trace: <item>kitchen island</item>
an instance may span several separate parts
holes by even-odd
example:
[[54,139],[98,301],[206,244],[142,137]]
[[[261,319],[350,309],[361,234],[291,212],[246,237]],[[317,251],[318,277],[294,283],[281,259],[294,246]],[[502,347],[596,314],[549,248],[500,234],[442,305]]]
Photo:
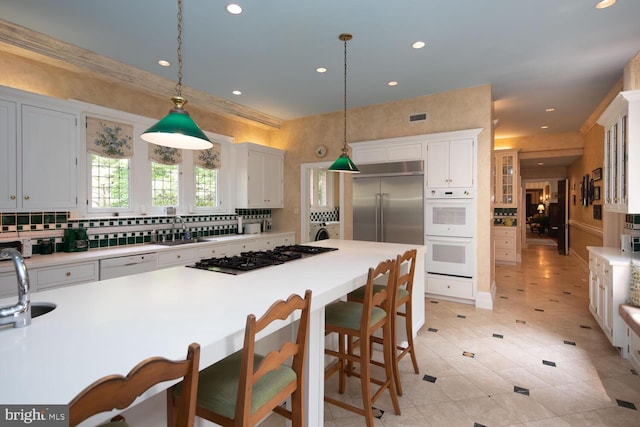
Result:
[[[109,374],[125,374],[139,361],[152,356],[161,356],[173,359],[184,358],[189,343],[198,342],[201,346],[200,370],[242,347],[245,321],[248,313],[262,314],[276,299],[283,299],[294,293],[302,295],[307,288],[313,291],[309,344],[309,374],[307,384],[308,426],[323,425],[324,306],[365,283],[368,268],[417,246],[342,240],[326,240],[311,243],[318,246],[334,247],[338,250],[235,276],[183,267],[172,268],[32,294],[32,302],[51,302],[57,304],[56,310],[34,320],[31,326],[22,329],[0,328],[0,358],[2,362],[0,404],[66,404],[81,390],[96,379]],[[414,296],[414,334],[424,323],[424,310],[418,309],[424,305],[424,246],[418,246]],[[140,401],[152,398],[172,384],[168,382],[152,388],[141,396]],[[0,300],[0,307],[15,303],[12,297]],[[156,412],[164,416],[162,408]]]

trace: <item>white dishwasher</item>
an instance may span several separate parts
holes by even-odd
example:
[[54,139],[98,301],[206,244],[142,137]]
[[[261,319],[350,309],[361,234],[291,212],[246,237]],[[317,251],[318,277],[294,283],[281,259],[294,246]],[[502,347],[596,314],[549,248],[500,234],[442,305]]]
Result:
[[99,280],[104,280],[124,276],[136,274],[144,272],[153,271],[157,269],[157,255],[154,253],[143,254],[104,259],[100,260]]

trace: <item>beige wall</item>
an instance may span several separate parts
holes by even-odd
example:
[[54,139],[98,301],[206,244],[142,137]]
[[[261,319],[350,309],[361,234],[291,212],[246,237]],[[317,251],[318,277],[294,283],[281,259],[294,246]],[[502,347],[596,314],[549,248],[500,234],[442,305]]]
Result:
[[[491,254],[491,238],[489,225],[491,221],[490,176],[493,143],[491,86],[486,85],[350,110],[348,117],[348,142],[425,134],[475,128],[483,128],[478,140],[478,198],[479,202],[478,223],[478,254]],[[285,210],[274,210],[274,226],[278,228],[295,229],[299,237],[300,230],[300,163],[318,162],[313,150],[319,143],[328,147],[327,161],[331,161],[339,155],[343,137],[343,120],[342,111],[285,122],[280,130],[270,130],[210,114],[204,114],[196,105],[188,104],[187,109],[198,124],[205,130],[235,137],[236,142],[249,141],[285,150]],[[44,64],[5,52],[0,52],[0,85],[63,99],[75,99],[144,116],[161,118],[169,111],[170,101],[159,96],[152,96],[100,80],[94,77]],[[493,279],[492,269],[493,257],[479,256],[478,289],[487,292]],[[351,181],[348,175],[345,184],[345,205],[343,211],[347,238],[351,237]],[[429,120],[419,123],[408,123],[408,116],[417,112],[426,112]]]
[[[490,189],[492,150],[492,111],[491,88],[487,85],[471,88],[348,110],[348,142],[353,142],[476,128],[484,128],[479,136],[478,149],[478,193],[479,207],[478,224],[479,236],[478,261],[479,267],[478,290],[487,292],[493,278],[491,272],[492,259],[483,255],[492,253],[490,229],[491,217]],[[280,131],[273,133],[272,146],[285,150],[285,209],[274,213],[274,224],[288,228],[295,228],[298,236],[300,232],[300,164],[318,162],[313,152],[316,146],[323,143],[328,149],[327,160],[332,161],[339,156],[343,140],[343,112],[313,116],[285,122]],[[344,215],[346,238],[352,238],[351,200],[351,177],[346,174]],[[417,112],[428,112],[428,121],[420,123],[408,123],[408,116]]]
[[[0,85],[62,99],[74,99],[151,118],[160,118],[165,116],[172,107],[169,97],[152,96],[82,74],[66,70],[0,51]],[[236,142],[250,141],[265,145],[270,145],[272,131],[211,114],[205,114],[194,104],[187,104],[186,109],[202,129],[221,134],[235,137]]]
[[582,135],[578,132],[566,132],[561,133],[508,138],[496,139],[495,144],[495,149],[518,149],[522,152],[532,152],[578,148],[582,148],[583,144]]

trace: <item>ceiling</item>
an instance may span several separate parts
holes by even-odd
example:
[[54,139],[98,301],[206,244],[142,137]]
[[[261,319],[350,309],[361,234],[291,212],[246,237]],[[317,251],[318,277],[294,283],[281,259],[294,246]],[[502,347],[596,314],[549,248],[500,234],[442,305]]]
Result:
[[[501,0],[333,0],[311,1],[289,0],[238,0],[244,13],[232,16],[224,8],[231,0],[184,0],[183,26],[184,85],[284,120],[343,110],[344,51],[338,34],[349,32],[354,36],[348,45],[348,108],[353,108],[490,83],[495,101],[496,138],[576,131],[622,75],[624,64],[640,51],[640,0],[621,0],[608,9],[595,9],[596,0],[547,0],[525,1]],[[1,18],[112,59],[175,81],[177,77],[177,0],[0,0]],[[427,43],[423,49],[412,49],[411,44],[419,40]],[[166,69],[156,63],[163,58],[173,64]],[[320,75],[315,68],[326,67],[328,71]],[[399,82],[394,88],[386,85],[391,80]],[[241,96],[232,95],[233,90],[243,91]]]

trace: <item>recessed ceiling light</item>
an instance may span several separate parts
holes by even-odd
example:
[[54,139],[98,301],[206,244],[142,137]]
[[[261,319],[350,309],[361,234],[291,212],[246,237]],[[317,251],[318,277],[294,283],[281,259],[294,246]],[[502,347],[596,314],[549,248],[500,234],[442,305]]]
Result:
[[238,90],[234,90],[232,93],[235,95],[241,95],[242,93],[242,92]]
[[229,13],[237,15],[242,13],[242,9],[238,4],[232,3],[228,5],[227,5],[226,9]]
[[398,84],[398,82],[396,81],[390,81],[386,84],[389,86],[394,87],[392,86],[397,86]]
[[616,0],[602,0],[596,4],[596,8],[601,9],[607,8],[611,6],[616,3]]
[[551,112],[555,111],[555,108],[551,107],[550,108],[546,108],[545,111],[547,112]]
[[543,125],[539,128],[543,129],[547,129],[550,127],[547,125]]
[[171,65],[169,61],[165,60],[160,60],[159,59],[158,64],[164,67],[169,67]]
[[324,73],[327,72],[327,68],[323,67],[318,67],[317,69],[316,67],[316,72],[320,73]]
[[415,49],[419,49],[423,48],[426,44],[425,42],[421,41],[417,41],[413,43],[412,46]]

